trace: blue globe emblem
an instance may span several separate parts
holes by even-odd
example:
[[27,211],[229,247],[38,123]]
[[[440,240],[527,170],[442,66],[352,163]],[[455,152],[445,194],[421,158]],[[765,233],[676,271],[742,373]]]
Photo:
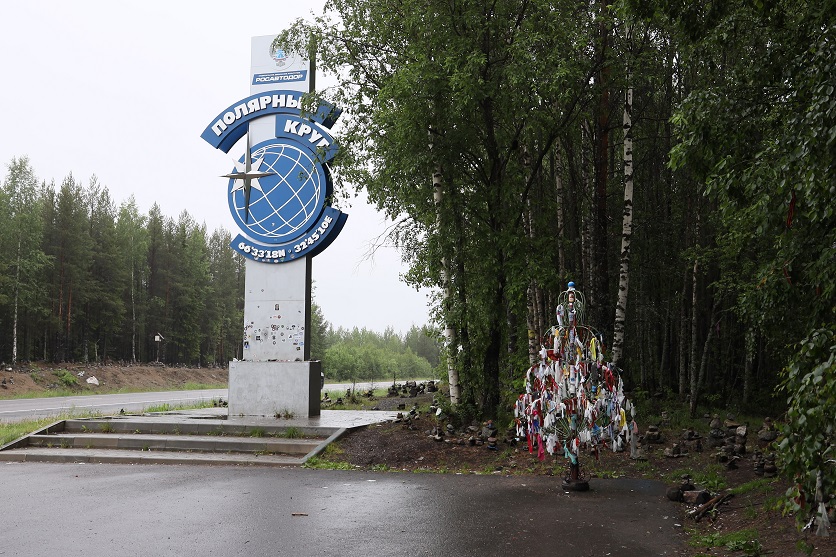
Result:
[[234,180],[230,179],[228,200],[232,216],[242,231],[254,240],[275,244],[291,241],[298,235],[304,232],[309,221],[318,215],[322,206],[326,182],[324,170],[313,154],[292,144],[280,143],[259,144],[252,152],[252,161],[263,160],[258,168],[253,167],[252,171],[272,172],[273,174],[257,179],[261,192],[253,183],[250,190],[249,211],[247,215],[245,189],[234,189]]

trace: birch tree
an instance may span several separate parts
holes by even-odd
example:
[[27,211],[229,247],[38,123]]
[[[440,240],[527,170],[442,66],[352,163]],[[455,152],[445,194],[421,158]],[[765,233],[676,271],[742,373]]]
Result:
[[612,361],[617,365],[622,365],[622,358],[629,287],[630,248],[632,237],[633,205],[633,162],[632,117],[633,92],[630,73],[628,72],[623,115],[623,129],[624,133],[623,148],[624,203],[618,293],[618,298],[616,306],[612,352]]
[[42,270],[49,261],[40,246],[43,228],[40,216],[40,203],[37,180],[27,157],[14,158],[7,166],[8,173],[2,187],[3,233],[0,239],[0,251],[5,257],[5,261],[0,257],[0,267],[5,267],[4,272],[0,274],[9,278],[6,284],[0,279],[0,297],[5,290],[5,297],[12,307],[11,330],[11,360],[14,365],[19,359],[19,345],[21,329],[21,316],[23,312],[36,314],[43,308],[44,291],[39,278]]

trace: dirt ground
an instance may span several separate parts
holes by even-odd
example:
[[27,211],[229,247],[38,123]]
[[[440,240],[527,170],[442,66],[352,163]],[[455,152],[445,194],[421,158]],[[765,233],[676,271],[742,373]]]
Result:
[[[191,384],[225,386],[228,380],[228,370],[224,368],[189,368],[148,365],[127,365],[105,364],[100,365],[31,363],[13,367],[4,364],[0,370],[0,399],[24,395],[33,396],[40,394],[48,396],[51,391],[71,392],[78,394],[90,394],[116,391],[121,389],[135,391],[181,390]],[[86,382],[92,377],[96,378],[98,385]]]
[[[547,455],[542,461],[529,452],[527,444],[515,441],[505,425],[497,428],[495,448],[480,440],[487,423],[475,423],[448,430],[446,421],[438,422],[429,408],[433,401],[433,394],[421,394],[416,397],[400,396],[372,399],[358,397],[366,409],[401,410],[405,419],[358,430],[343,438],[326,452],[324,460],[361,469],[392,472],[527,475],[553,476],[556,483],[566,474],[564,458]],[[779,496],[789,487],[787,480],[779,478],[770,483],[761,482],[759,488],[735,495],[714,514],[697,521],[686,515],[695,506],[670,501],[671,511],[694,540],[703,540],[702,544],[691,549],[690,555],[729,557],[763,555],[836,557],[836,529],[830,539],[799,532],[792,517],[785,517],[776,509]],[[155,366],[85,365],[45,365],[31,364],[10,370],[4,365],[0,371],[0,399],[27,393],[45,393],[58,388],[91,393],[120,389],[147,390],[182,389],[190,384],[226,385],[228,371],[223,368],[186,368]],[[715,450],[692,451],[686,456],[671,458],[663,456],[664,450],[683,434],[664,427],[660,429],[666,441],[661,444],[643,444],[644,460],[631,460],[628,453],[614,453],[607,449],[600,450],[597,460],[589,454],[580,463],[593,491],[596,483],[615,477],[640,477],[660,480],[673,487],[680,485],[683,471],[709,471],[716,485],[701,485],[694,480],[696,488],[718,493],[758,480],[750,454],[741,458],[735,471],[716,463]],[[760,544],[724,543],[720,535],[754,529]],[[758,445],[753,430],[748,445],[750,453]],[[98,387],[85,382],[92,375],[99,381]],[[445,435],[437,436],[433,430],[439,426]],[[413,405],[418,411],[416,417],[409,417]],[[696,432],[705,436],[709,430],[706,422],[704,430]],[[711,547],[712,539],[718,547]]]
[[[707,449],[676,458],[666,457],[663,452],[682,436],[683,432],[661,427],[666,443],[643,446],[644,460],[632,460],[627,452],[617,454],[603,447],[597,458],[588,455],[580,463],[593,491],[596,483],[615,477],[659,479],[672,487],[679,487],[683,471],[709,471],[711,485],[701,485],[693,479],[696,489],[706,489],[714,495],[747,484],[758,487],[736,495],[719,507],[716,513],[697,521],[686,514],[697,506],[671,501],[670,506],[685,530],[694,534],[690,539],[704,542],[689,549],[691,555],[732,557],[761,555],[790,556],[808,555],[836,557],[836,530],[831,538],[820,538],[797,530],[794,518],[783,516],[777,508],[778,498],[790,486],[785,479],[764,480],[755,473],[751,451],[758,447],[756,432],[750,428],[749,454],[738,461],[736,470],[728,470],[717,462],[715,449]],[[539,461],[536,450],[530,454],[527,444],[514,441],[510,431],[498,427],[495,450],[486,444],[474,444],[487,424],[479,423],[457,428],[448,434],[446,423],[437,424],[434,414],[425,410],[433,400],[429,395],[415,398],[385,398],[373,402],[379,409],[396,409],[402,404],[405,418],[413,406],[425,409],[418,417],[369,427],[351,433],[330,450],[325,458],[335,463],[347,463],[359,469],[391,472],[526,475],[552,475],[557,485],[567,473],[564,458],[547,456]],[[756,530],[758,543],[724,542],[722,535],[745,530]],[[440,441],[433,433],[438,424],[445,433]],[[761,446],[761,451],[767,452],[769,447]],[[709,428],[706,420],[704,435]],[[715,484],[723,481],[724,488]]]

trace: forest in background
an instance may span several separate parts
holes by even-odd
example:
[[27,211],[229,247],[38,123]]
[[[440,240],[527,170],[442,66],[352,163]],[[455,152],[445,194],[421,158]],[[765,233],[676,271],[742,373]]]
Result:
[[824,327],[822,343],[832,347],[835,305],[834,123],[834,2],[639,0],[618,1],[532,0],[392,1],[330,0],[321,18],[292,25],[275,42],[305,52],[315,42],[321,69],[340,77],[338,85],[320,93],[346,111],[336,166],[343,181],[366,188],[372,201],[397,223],[391,235],[410,263],[409,282],[439,292],[434,313],[447,338],[451,401],[487,417],[509,408],[552,325],[557,296],[573,280],[588,300],[587,323],[597,329],[631,391],[670,394],[690,402],[692,414],[701,400],[717,407],[780,411],[787,406],[781,374],[803,341]]
[[[10,160],[0,193],[0,361],[9,363],[34,360],[58,362],[162,362],[170,365],[227,366],[230,360],[242,357],[244,285],[244,261],[230,249],[231,234],[225,229],[210,232],[184,210],[176,219],[163,214],[156,203],[146,215],[140,212],[132,198],[118,204],[94,176],[86,185],[68,175],[59,185],[38,180],[26,156]],[[322,361],[328,378],[350,381],[431,376],[439,361],[438,335],[428,326],[415,326],[401,335],[389,329],[381,333],[362,329],[333,329],[318,306],[312,304],[311,356]]]

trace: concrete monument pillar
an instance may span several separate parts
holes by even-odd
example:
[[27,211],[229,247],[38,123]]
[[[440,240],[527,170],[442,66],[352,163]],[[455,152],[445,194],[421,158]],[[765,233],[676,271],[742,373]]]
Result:
[[303,56],[293,55],[274,45],[274,36],[253,37],[249,96],[224,109],[203,132],[202,137],[214,147],[228,153],[245,135],[244,155],[234,161],[234,169],[228,174],[227,203],[241,233],[232,241],[232,248],[245,258],[245,301],[243,331],[243,359],[229,363],[229,415],[234,416],[283,416],[308,417],[320,414],[321,363],[310,358],[311,259],[336,239],[348,216],[328,205],[333,188],[328,165],[338,147],[328,131],[341,112],[326,102],[309,113],[302,110],[302,97],[313,85],[314,64]]

